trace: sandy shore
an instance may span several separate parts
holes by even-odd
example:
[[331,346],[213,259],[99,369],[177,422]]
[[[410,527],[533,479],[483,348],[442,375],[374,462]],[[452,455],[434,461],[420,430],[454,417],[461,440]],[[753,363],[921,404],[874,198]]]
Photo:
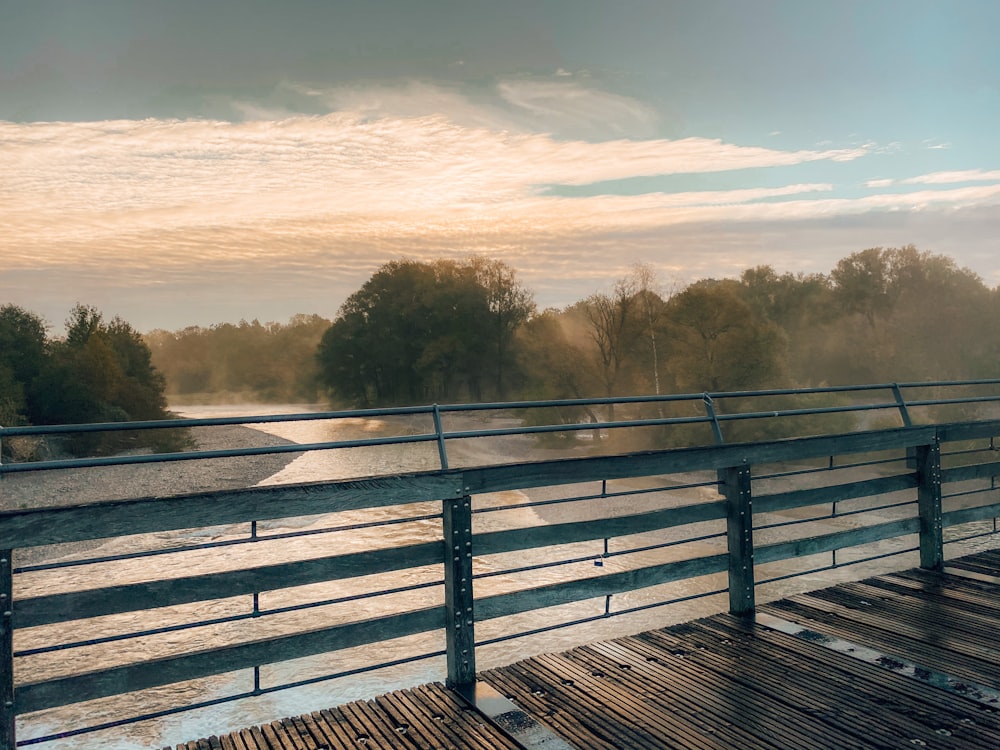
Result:
[[[140,497],[172,495],[203,491],[250,487],[276,473],[300,454],[296,453],[148,464],[56,470],[9,474],[0,479],[0,510],[67,505]],[[238,424],[191,429],[199,450],[290,445],[290,441]]]

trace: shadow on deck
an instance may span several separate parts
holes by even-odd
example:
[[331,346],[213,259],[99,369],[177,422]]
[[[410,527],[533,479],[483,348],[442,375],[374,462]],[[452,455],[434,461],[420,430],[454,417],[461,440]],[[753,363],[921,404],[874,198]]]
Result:
[[787,748],[797,750],[877,747],[998,748],[1000,740],[1000,550],[947,561],[942,573],[916,569],[839,585],[759,606],[754,620],[724,614],[633,636],[585,645],[560,654],[541,655],[479,674],[481,692],[499,692],[498,701],[480,702],[479,710],[440,685],[429,685],[229,734],[176,745],[177,749],[306,750],[353,748],[696,748]]

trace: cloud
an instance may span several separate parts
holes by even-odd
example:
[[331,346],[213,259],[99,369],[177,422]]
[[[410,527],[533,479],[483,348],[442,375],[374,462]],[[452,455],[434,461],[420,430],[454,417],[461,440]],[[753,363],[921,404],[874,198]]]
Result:
[[1000,170],[987,171],[979,169],[937,172],[900,180],[900,184],[949,184],[965,182],[977,182],[1000,181]]
[[[112,239],[123,234],[288,221],[350,224],[364,231],[377,231],[376,226],[428,226],[466,216],[507,215],[538,195],[542,184],[582,185],[641,176],[712,172],[857,158],[864,150],[788,151],[734,145],[711,139],[582,142],[459,126],[443,117],[368,119],[354,112],[333,115],[241,122],[151,120],[86,123],[0,123],[3,160],[9,165],[0,194],[0,225],[10,246],[30,249],[85,237]],[[537,205],[556,207],[552,198],[546,198]],[[703,193],[697,200],[716,202]]]
[[[62,301],[60,316],[76,300],[101,302],[102,294],[141,303],[145,292],[162,301],[213,293],[244,310],[242,297],[273,298],[305,310],[336,311],[304,300],[349,294],[379,264],[395,257],[458,257],[475,251],[505,258],[551,299],[614,273],[617,267],[666,251],[665,237],[677,242],[663,268],[727,274],[745,259],[765,227],[776,236],[781,228],[878,216],[960,213],[1000,205],[998,173],[980,170],[926,175],[904,181],[870,180],[868,188],[926,184],[927,188],[844,198],[832,181],[777,178],[800,166],[811,174],[866,157],[875,147],[785,150],[697,137],[674,139],[647,137],[566,138],[571,122],[597,125],[600,111],[612,113],[623,131],[649,126],[649,114],[630,99],[590,89],[569,75],[557,81],[507,81],[499,101],[480,101],[458,89],[426,84],[324,90],[287,84],[328,114],[306,115],[249,104],[242,105],[244,121],[182,120],[109,121],[85,123],[0,123],[0,259],[0,298],[28,304],[19,294]],[[552,185],[586,185],[671,176],[657,183],[699,187],[630,195],[558,196],[547,190]],[[544,122],[565,124],[559,135],[540,131]],[[136,316],[141,326],[172,325]],[[727,184],[727,190],[700,189],[707,184]],[[698,177],[726,172],[717,182]]]
[[1000,170],[971,169],[972,170],[944,171],[926,174],[904,179],[875,179],[869,180],[864,184],[870,188],[878,188],[902,185],[942,185],[971,182],[1000,182]]

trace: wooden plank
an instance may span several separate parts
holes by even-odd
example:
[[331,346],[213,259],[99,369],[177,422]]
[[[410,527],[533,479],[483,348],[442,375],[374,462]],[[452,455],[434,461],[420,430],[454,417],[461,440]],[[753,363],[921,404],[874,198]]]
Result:
[[920,633],[907,623],[887,618],[877,618],[859,610],[828,602],[816,597],[803,596],[771,603],[766,608],[767,612],[804,624],[811,630],[864,645],[885,653],[887,659],[896,656],[970,682],[983,682],[983,672],[980,661],[952,650],[930,645],[924,638],[930,637],[927,631]]
[[379,549],[209,574],[183,577],[19,599],[15,619],[16,627],[28,627],[123,612],[137,611],[174,605],[229,597],[417,567],[438,564],[442,561],[442,542],[428,542],[408,546]]
[[466,491],[474,494],[488,492],[642,476],[664,475],[685,472],[722,469],[747,463],[752,465],[847,454],[877,452],[930,444],[935,438],[935,427],[927,426],[761,442],[675,449],[614,456],[580,458],[502,465],[462,470]]
[[382,722],[379,717],[366,710],[364,702],[352,702],[339,707],[340,713],[347,718],[358,734],[358,744],[371,745],[377,747],[392,748],[396,746],[395,742],[396,738]]
[[394,705],[412,719],[412,726],[418,728],[419,736],[428,738],[435,748],[461,748],[465,738],[464,732],[458,727],[456,718],[424,701],[412,690],[392,692],[391,698]]
[[323,736],[331,746],[340,750],[349,750],[356,746],[352,738],[348,737],[343,727],[340,726],[339,718],[330,711],[313,712],[311,715],[315,722],[317,727],[323,732]]
[[759,546],[754,551],[755,563],[760,564],[767,563],[794,557],[800,557],[873,542],[919,532],[919,518],[914,517],[885,523],[871,525],[794,540]]
[[[970,706],[960,698],[945,694],[950,700],[940,700],[941,691],[905,677],[831,651],[811,642],[804,642],[749,622],[720,616],[690,623],[704,648],[691,656],[700,662],[723,656],[737,660],[756,689],[770,694],[780,700],[793,695],[805,701],[799,722],[810,729],[810,734],[823,742],[839,733],[867,746],[897,746],[900,737],[917,739],[931,747],[942,742],[940,728],[949,727],[948,747],[980,748],[995,745],[990,740],[1000,738],[996,720],[981,727],[960,721],[968,716]],[[726,669],[726,662],[720,661],[715,668]],[[797,721],[794,714],[788,714],[789,722]]]
[[292,718],[303,735],[308,734],[317,750],[324,748],[327,750],[343,750],[342,746],[335,739],[327,737],[315,719],[313,714],[306,714]]
[[475,555],[487,555],[584,541],[630,535],[689,524],[722,519],[726,517],[726,504],[722,501],[713,501],[642,513],[584,521],[549,524],[540,526],[475,534]]
[[442,744],[433,742],[426,733],[427,729],[419,720],[413,717],[407,707],[399,701],[394,700],[392,694],[373,698],[373,704],[377,706],[379,711],[387,716],[394,725],[395,732],[402,737],[404,735],[407,746],[412,745],[421,750],[440,750]]
[[[689,724],[699,721],[717,729],[715,734],[730,747],[755,747],[768,742],[801,750],[828,750],[834,743],[821,743],[800,729],[801,722],[796,721],[795,705],[784,695],[779,699],[758,689],[754,676],[746,673],[739,659],[729,658],[719,659],[726,667],[718,670],[706,669],[703,657],[696,665],[691,658],[680,658],[662,650],[650,653],[637,639],[616,639],[612,641],[594,644],[581,650],[599,656],[606,669],[631,686],[647,685],[649,701],[658,711],[675,713]],[[687,646],[693,650],[693,642]]]
[[942,482],[946,483],[967,481],[977,479],[989,479],[1000,475],[1000,462],[990,462],[986,463],[969,464],[962,466],[947,467],[942,470]]
[[949,527],[977,521],[1000,517],[1000,503],[994,503],[992,504],[948,511],[942,513],[942,523],[944,527]]
[[1000,435],[1000,420],[985,420],[981,421],[938,425],[937,430],[940,442],[951,442],[995,437]]
[[445,499],[461,493],[461,477],[453,472],[427,472],[343,481],[282,485],[229,491],[122,500],[46,508],[0,511],[0,548],[18,548],[172,530],[329,513]]
[[859,498],[868,497],[913,489],[917,487],[916,477],[912,474],[900,474],[872,479],[778,493],[754,495],[754,506],[756,514],[780,511]]
[[[598,703],[611,695],[618,705],[615,710],[628,716],[635,722],[684,747],[722,747],[745,746],[748,736],[730,728],[702,721],[701,716],[709,707],[707,701],[689,712],[683,701],[667,695],[678,675],[672,672],[666,680],[660,681],[649,679],[648,670],[649,664],[644,658],[635,662],[621,652],[614,652],[623,642],[617,639],[613,642],[589,644],[558,656],[559,662],[551,662],[553,670],[557,668],[578,685],[588,685]],[[669,704],[668,710],[662,710],[664,703]]]
[[69,695],[75,703],[253,667],[259,665],[295,659],[442,628],[444,624],[445,607],[439,606],[388,616],[367,619],[289,635],[269,637],[228,646],[213,648],[64,677],[15,686],[15,700],[20,714],[66,704]]
[[728,569],[728,554],[721,554],[690,559],[580,579],[524,589],[514,592],[483,597],[476,600],[477,620],[485,620],[552,606],[605,596],[611,594],[639,589],[670,582],[724,571]]
[[[507,685],[516,687],[513,696],[514,703],[527,702],[525,695],[530,695],[538,700],[533,701],[532,713],[555,733],[573,743],[586,748],[652,748],[664,747],[661,737],[636,724],[634,709],[614,695],[605,695],[598,699],[588,693],[568,689],[561,678],[550,675],[533,660],[526,660],[503,668],[502,672],[507,678]],[[578,725],[579,729],[571,734],[565,733],[563,728],[572,724]],[[551,717],[561,714],[561,722],[553,722]],[[491,682],[491,673],[483,676]]]

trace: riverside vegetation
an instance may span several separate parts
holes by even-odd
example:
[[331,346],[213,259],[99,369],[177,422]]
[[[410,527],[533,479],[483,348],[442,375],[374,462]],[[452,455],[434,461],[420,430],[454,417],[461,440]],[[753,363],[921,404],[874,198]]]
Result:
[[[332,321],[317,315],[296,315],[286,324],[253,321],[139,334],[118,317],[107,324],[96,309],[78,305],[71,314],[64,339],[49,339],[43,320],[11,304],[0,308],[0,424],[158,419],[168,416],[166,401],[229,400],[279,403],[327,400],[339,406],[374,406],[518,399],[565,399],[645,393],[710,392],[859,383],[996,377],[1000,346],[1000,291],[948,257],[907,247],[865,249],[840,260],[828,274],[779,273],[768,265],[746,269],[739,279],[704,279],[682,288],[663,288],[649,266],[637,266],[610,287],[562,309],[537,310],[532,293],[505,262],[479,257],[461,261],[397,260],[384,265],[343,303]],[[110,433],[97,448],[112,451],[136,436]],[[740,438],[762,437],[748,424]],[[565,419],[587,418],[577,410]]]

